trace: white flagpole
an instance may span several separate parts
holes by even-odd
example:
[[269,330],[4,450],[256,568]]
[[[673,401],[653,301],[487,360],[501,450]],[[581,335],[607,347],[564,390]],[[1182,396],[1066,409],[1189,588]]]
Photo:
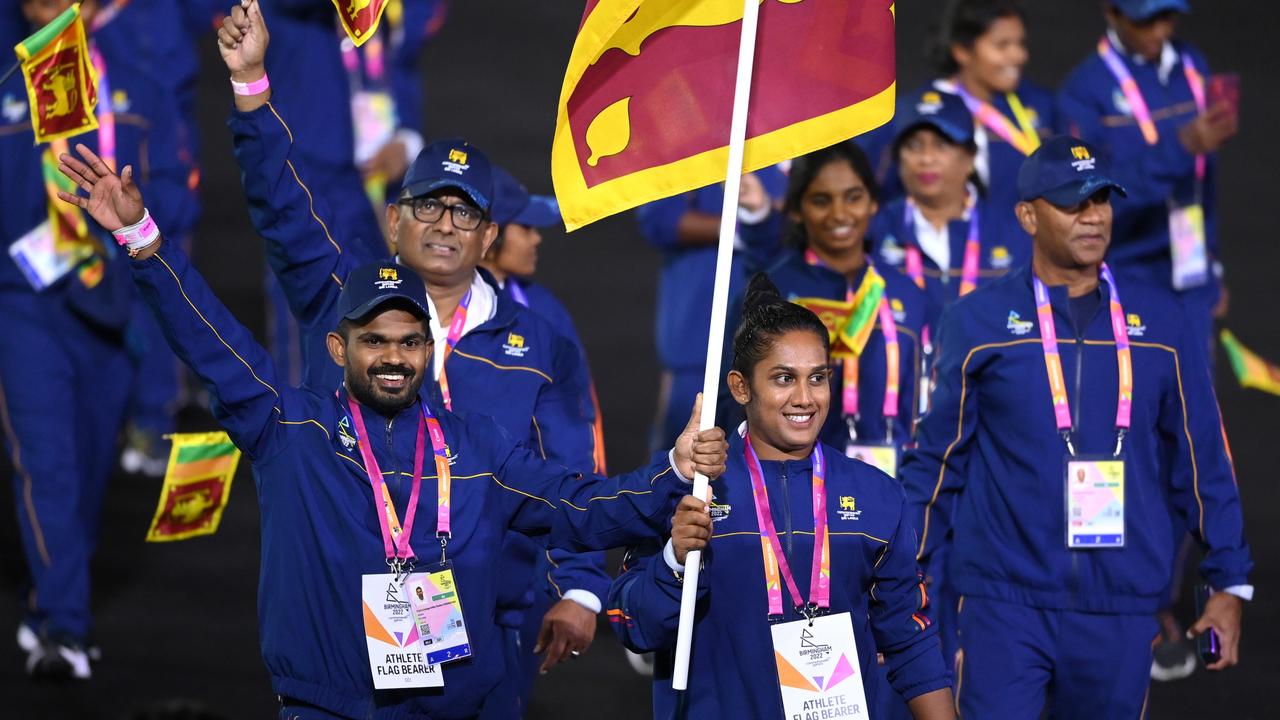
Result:
[[[700,421],[699,429],[709,429],[714,425],[721,368],[733,247],[735,235],[751,82],[754,62],[760,0],[745,0],[731,122],[729,150],[720,228]],[[701,560],[701,551],[694,551],[687,554],[673,673],[673,689],[680,691],[687,690],[690,652],[697,589]],[[693,486],[693,496],[707,498],[708,478],[696,473]]]

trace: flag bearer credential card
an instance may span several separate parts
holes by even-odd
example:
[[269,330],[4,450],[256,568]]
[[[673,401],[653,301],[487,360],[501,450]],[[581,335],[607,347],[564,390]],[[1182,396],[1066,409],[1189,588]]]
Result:
[[870,718],[868,710],[850,614],[846,613],[816,617],[812,623],[807,620],[776,624],[771,628],[785,720],[826,720],[832,718]]
[[439,666],[428,664],[426,654],[402,580],[390,573],[380,574],[366,574],[362,576],[362,597],[364,626],[371,671],[375,689],[395,689],[444,686],[443,675]]

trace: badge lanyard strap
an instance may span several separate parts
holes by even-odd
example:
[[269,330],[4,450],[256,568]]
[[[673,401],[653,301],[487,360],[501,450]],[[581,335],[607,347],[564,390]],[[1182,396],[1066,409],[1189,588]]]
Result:
[[105,60],[95,44],[91,43],[89,49],[91,61],[97,81],[97,95],[98,101],[96,112],[98,123],[98,154],[114,172],[117,168],[116,131],[112,95]]
[[[441,563],[445,562],[445,551],[451,535],[451,473],[446,444],[440,423],[425,403],[421,403],[422,413],[431,441],[437,476],[438,499],[437,508],[437,535],[442,547]],[[421,451],[416,462],[419,468],[421,464]]]
[[378,86],[382,85],[385,73],[384,46],[381,36],[377,34],[370,38],[364,48],[358,48],[344,33],[340,42],[340,49],[344,68],[356,84],[363,85],[363,79],[360,74],[361,59],[371,84]]
[[830,554],[825,487],[825,467],[821,445],[815,445],[813,451],[812,493],[815,536],[809,600],[806,604],[800,593],[777,535],[772,517],[760,462],[752,446],[749,433],[744,436],[744,453],[752,483],[753,498],[760,532],[770,618],[784,615],[780,577],[785,582],[797,610],[811,621],[819,612],[830,608]]
[[526,292],[514,278],[508,280],[512,298],[519,304],[525,307],[529,307],[530,305],[528,296]]
[[[886,441],[892,443],[894,423],[897,419],[901,377],[900,362],[900,347],[897,329],[887,298],[882,296],[877,309],[880,324],[885,343],[886,367],[886,384],[883,409],[886,425]],[[850,358],[842,362],[842,412],[848,426],[851,441],[857,441],[856,423],[859,418],[859,358]],[[827,267],[810,248],[805,251],[805,261],[811,265]],[[850,283],[846,282],[846,301],[852,306],[857,297]],[[872,262],[868,259],[868,274],[877,273]]]
[[[1076,454],[1072,439],[1073,427],[1048,289],[1038,277],[1033,274],[1033,282],[1040,335],[1058,431],[1062,434],[1072,457]],[[1105,263],[1101,267],[1101,276],[1110,288],[1109,311],[1117,355],[1118,373],[1118,395],[1116,416],[1117,442],[1114,454],[1119,457],[1125,435],[1131,424],[1133,388],[1133,370],[1124,312],[1113,275]]]
[[443,358],[438,382],[440,387],[444,405],[452,412],[452,398],[447,378],[447,362],[450,355],[461,336],[465,325],[469,306],[472,296],[472,290],[469,289],[455,310],[446,339]]
[[[377,513],[384,542],[384,549],[387,563],[397,575],[401,574],[406,561],[417,556],[409,544],[420,492],[424,454],[424,444],[427,415],[424,404],[419,414],[410,500],[403,527],[400,523],[367,434],[359,403],[350,397],[348,406],[358,436],[357,440],[373,494],[376,509],[381,498],[383,511]],[[432,431],[432,444],[435,449],[437,426]],[[439,458],[437,453],[437,467],[439,467]]]
[[1021,128],[1016,128],[1002,113],[989,103],[976,98],[958,81],[954,85],[957,93],[975,119],[1025,156],[1031,155],[1040,145],[1039,136],[1019,98],[1012,92],[1006,94],[1006,98]]
[[[1108,37],[1104,36],[1099,40],[1097,51],[1106,66],[1118,84],[1142,132],[1145,142],[1149,145],[1155,145],[1159,139],[1159,133],[1148,106],[1134,78],[1120,55],[1111,43]],[[1185,52],[1180,55],[1184,73],[1199,113],[1206,113],[1207,105],[1204,78],[1195,67],[1190,54]],[[1200,203],[1207,164],[1206,156],[1198,153],[1195,157],[1196,203]]]
[[[981,245],[979,208],[975,197],[971,193],[968,201],[969,219],[964,253],[962,263],[961,279],[958,296],[962,297],[977,288],[979,270]],[[917,242],[905,248],[907,274],[919,288],[924,289],[925,283],[922,253]],[[915,224],[914,217],[916,204],[908,197],[904,204],[904,225],[908,233],[915,238]]]

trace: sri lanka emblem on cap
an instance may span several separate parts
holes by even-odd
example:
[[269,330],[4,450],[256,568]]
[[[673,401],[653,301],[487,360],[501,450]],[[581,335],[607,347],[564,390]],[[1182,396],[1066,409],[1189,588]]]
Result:
[[402,282],[398,276],[398,270],[395,268],[388,268],[384,267],[379,269],[378,276],[378,280],[375,281],[375,285],[382,290],[397,289]]
[[443,169],[447,172],[452,172],[460,175],[469,169],[468,159],[468,155],[466,151],[458,149],[451,149],[448,154],[448,159],[442,162]]
[[940,93],[933,91],[928,91],[922,94],[920,103],[917,106],[917,111],[922,114],[934,114],[940,110],[942,106],[942,99]]
[[1092,157],[1088,149],[1083,146],[1073,146],[1071,149],[1072,156],[1076,159],[1071,163],[1077,172],[1082,172],[1095,169],[1096,163],[1096,159]]

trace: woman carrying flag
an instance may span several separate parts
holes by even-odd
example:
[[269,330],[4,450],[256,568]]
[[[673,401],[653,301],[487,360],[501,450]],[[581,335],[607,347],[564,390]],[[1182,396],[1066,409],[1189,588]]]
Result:
[[[915,530],[905,521],[903,493],[894,479],[818,440],[831,404],[828,329],[811,311],[783,300],[767,278],[759,275],[751,282],[733,344],[733,368],[727,382],[748,419],[731,438],[726,472],[711,484],[711,504],[686,496],[674,515],[670,540],[633,554],[610,592],[609,614],[615,631],[631,651],[656,651],[654,710],[658,718],[790,718],[821,707],[865,716],[880,692],[874,678],[878,652],[884,655],[893,687],[907,698],[914,718],[954,718],[949,677],[933,627],[923,613],[927,600],[914,558]],[[706,569],[700,574],[691,663],[695,669],[690,691],[678,696],[670,683],[686,553],[706,548]]]

